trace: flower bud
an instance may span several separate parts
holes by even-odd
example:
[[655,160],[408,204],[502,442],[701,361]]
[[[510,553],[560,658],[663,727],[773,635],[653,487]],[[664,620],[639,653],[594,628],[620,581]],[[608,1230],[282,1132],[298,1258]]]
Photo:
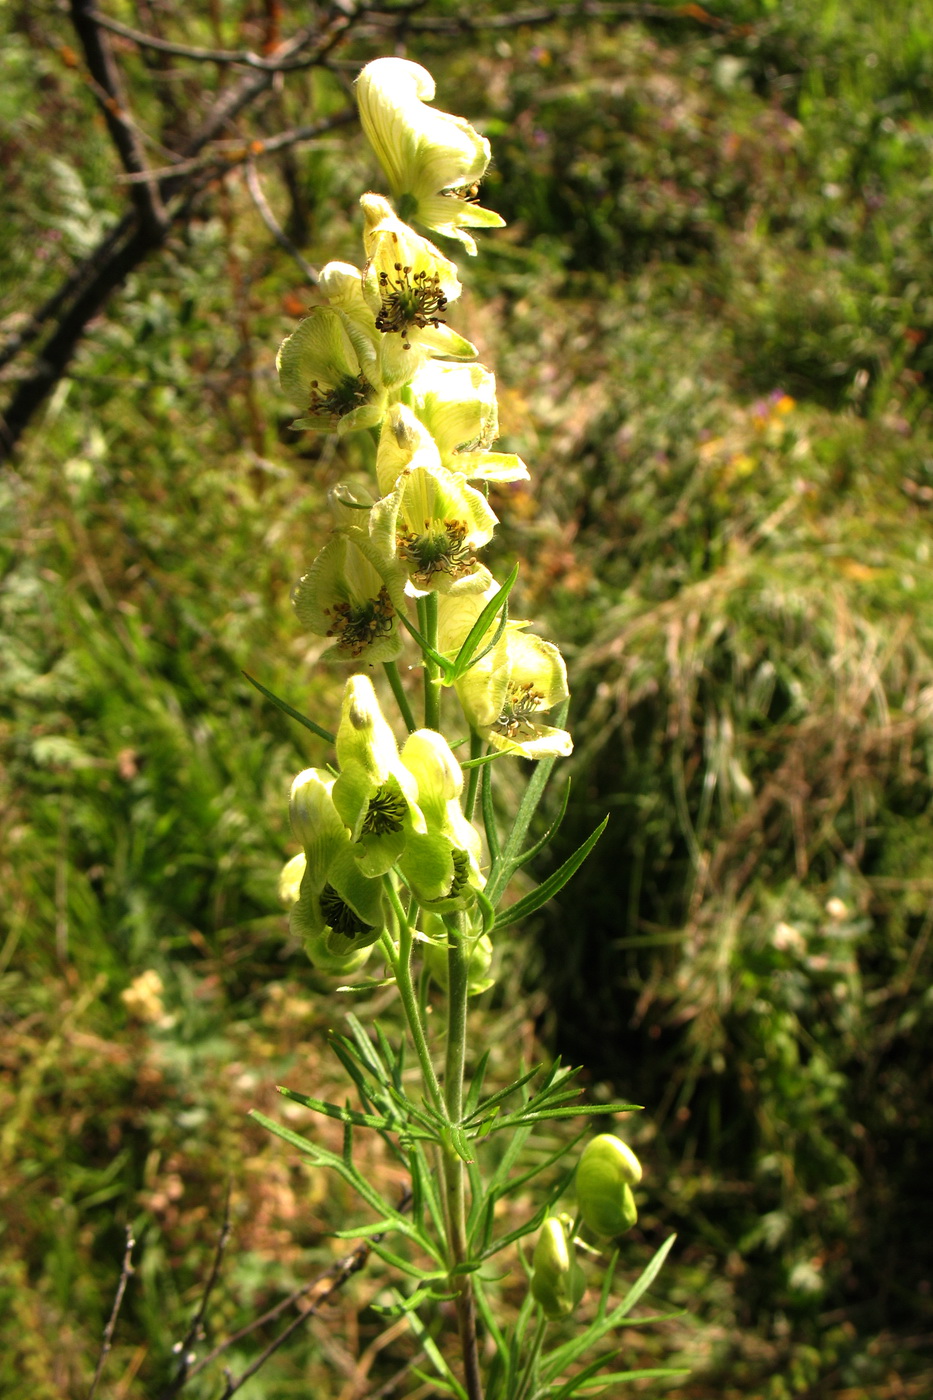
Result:
[[[436,934],[439,941],[426,944],[424,950],[424,963],[433,980],[446,992],[449,984],[448,957],[446,943],[446,929],[438,915],[422,914],[426,932]],[[494,985],[494,979],[488,976],[493,957],[493,946],[488,934],[479,934],[468,948],[468,996],[478,995]]]
[[576,1188],[580,1213],[586,1225],[596,1234],[610,1238],[622,1234],[636,1224],[637,1212],[631,1188],[641,1180],[641,1167],[636,1156],[626,1144],[612,1134],[602,1134],[592,1139],[582,1153],[576,1172]]
[[585,1275],[572,1254],[565,1225],[560,1217],[550,1217],[544,1223],[533,1253],[531,1287],[532,1294],[548,1318],[556,1319],[571,1313],[585,1292]]

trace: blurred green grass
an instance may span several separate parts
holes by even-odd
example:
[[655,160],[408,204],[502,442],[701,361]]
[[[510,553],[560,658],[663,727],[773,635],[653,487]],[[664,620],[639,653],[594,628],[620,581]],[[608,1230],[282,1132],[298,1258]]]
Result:
[[[555,916],[511,952],[508,991],[479,1014],[497,1043],[523,963],[529,994],[513,1013],[517,1036],[538,1029],[646,1106],[639,1145],[651,1172],[637,1249],[676,1226],[681,1238],[662,1291],[690,1316],[632,1344],[695,1367],[682,1396],[923,1395],[931,1377],[921,1338],[929,1324],[930,997],[931,429],[933,38],[926,9],[797,1],[618,24],[531,29],[478,41],[469,53],[436,36],[413,40],[408,52],[434,69],[441,95],[465,90],[496,151],[487,194],[511,228],[483,242],[458,320],[499,374],[504,444],[528,459],[533,483],[502,500],[499,558],[527,555],[521,607],[566,647],[576,688],[574,840],[610,809],[611,831]],[[288,590],[319,545],[325,490],[367,450],[295,438],[274,381],[274,350],[309,298],[234,181],[217,189],[206,214],[132,277],[35,423],[17,470],[2,481],[0,928],[0,1184],[6,1215],[0,1243],[0,1390],[16,1398],[86,1394],[130,1222],[141,1248],[103,1395],[157,1394],[206,1275],[230,1180],[237,1244],[210,1318],[211,1338],[242,1323],[334,1257],[328,1235],[352,1208],[247,1125],[251,1105],[275,1114],[274,1083],[328,1085],[321,1035],[341,1009],[288,949],[274,894],[280,859],[291,851],[284,801],[292,772],[324,755],[248,686],[243,669],[314,714],[332,714],[342,677],[321,670],[288,609]],[[117,208],[107,141],[37,29],[14,12],[2,53],[0,132],[13,171],[0,246],[3,326],[12,330]],[[356,135],[263,175],[311,260],[357,255],[353,199],[373,173]],[[346,1294],[337,1316],[263,1373],[278,1394],[346,1395],[348,1360],[336,1336],[375,1337],[377,1272]],[[119,994],[147,968],[163,978],[162,1015],[135,1017]],[[317,76],[288,100],[334,103],[340,89]],[[372,1374],[385,1378],[405,1354],[390,1346]]]

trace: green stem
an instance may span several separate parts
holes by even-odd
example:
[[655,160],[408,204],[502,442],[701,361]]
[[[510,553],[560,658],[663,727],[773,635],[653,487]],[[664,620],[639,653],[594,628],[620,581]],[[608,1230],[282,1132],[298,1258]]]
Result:
[[[444,1099],[451,1124],[459,1125],[463,1115],[463,1093],[466,1052],[469,951],[465,916],[461,914],[446,920],[448,931],[448,1022],[444,1085]],[[451,1144],[444,1148],[443,1167],[448,1236],[448,1255],[451,1269],[466,1263],[468,1256],[466,1216],[466,1176],[464,1163]],[[475,1300],[470,1274],[458,1273],[450,1280],[457,1296],[457,1311],[466,1389],[470,1400],[483,1400],[478,1349]]]
[[543,1312],[539,1310],[535,1331],[527,1359],[516,1391],[513,1400],[522,1400],[527,1393],[533,1380],[536,1365],[543,1343],[547,1327],[547,1320]]
[[[441,690],[440,674],[437,665],[426,655],[424,659],[425,677],[424,708],[424,722],[426,728],[440,730],[440,712]],[[419,619],[423,615],[422,633],[430,646],[436,651],[438,634],[438,594],[432,591],[419,601]]]
[[[480,766],[468,770],[468,786],[463,810],[467,820],[472,821],[481,772]],[[481,736],[471,728],[470,737],[470,758],[474,759],[481,756],[483,742]]]
[[417,725],[403,686],[396,661],[383,663],[385,672],[397,703],[404,722],[409,732],[415,732]]
[[411,956],[413,944],[412,926],[403,908],[391,876],[387,875],[383,879],[398,923],[399,934],[398,955],[392,959],[392,968],[420,1064],[424,1086],[433,1107],[442,1113],[444,1106],[444,1097],[432,1062],[420,1009],[411,974]]

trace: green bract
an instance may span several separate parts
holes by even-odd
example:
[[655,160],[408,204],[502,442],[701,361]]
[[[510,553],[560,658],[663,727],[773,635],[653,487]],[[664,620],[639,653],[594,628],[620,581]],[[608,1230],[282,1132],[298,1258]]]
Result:
[[304,849],[305,867],[297,899],[291,907],[289,918],[291,932],[301,939],[311,960],[324,971],[346,974],[360,966],[386,924],[381,881],[366,878],[351,850],[350,835],[333,802],[334,780],[324,771],[311,768],[299,774],[291,786],[290,815],[293,833]]
[[426,832],[426,821],[418,805],[418,783],[400,758],[395,738],[381,710],[369,678],[357,674],[347,681],[336,744],[340,773],[333,786],[333,803],[349,830],[355,856],[363,873],[371,877],[380,876],[393,867],[414,835]]
[[484,174],[490,158],[489,143],[465,120],[425,106],[435,93],[434,79],[423,67],[402,58],[380,58],[365,66],[356,83],[361,124],[389,180],[390,190],[405,216],[439,233],[459,240],[472,255],[477,245],[463,227],[500,227],[504,222],[498,214],[475,205],[475,187]]
[[[449,986],[449,974],[447,945],[448,937],[446,926],[438,915],[429,913],[424,916],[422,931],[428,940],[424,946],[424,963],[434,981],[446,992]],[[494,985],[494,979],[488,976],[493,956],[493,945],[488,935],[479,934],[468,943],[467,988],[469,996],[479,995]]]
[[572,1254],[564,1221],[558,1217],[549,1217],[543,1224],[533,1253],[531,1287],[532,1294],[548,1318],[555,1319],[568,1315],[578,1304],[585,1290],[585,1276]]

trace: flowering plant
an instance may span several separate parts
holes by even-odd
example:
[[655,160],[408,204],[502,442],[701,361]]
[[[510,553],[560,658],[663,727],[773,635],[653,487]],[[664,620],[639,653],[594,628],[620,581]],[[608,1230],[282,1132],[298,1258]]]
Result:
[[[610,1133],[593,1138],[576,1165],[571,1154],[588,1129],[544,1160],[522,1161],[529,1136],[542,1121],[620,1113],[632,1104],[575,1104],[574,1072],[557,1064],[522,1074],[505,1087],[483,1094],[488,1051],[474,1065],[468,1050],[468,999],[493,985],[497,936],[559,892],[595,845],[606,822],[541,885],[515,902],[503,902],[511,878],[555,833],[529,844],[528,832],[555,760],[571,753],[566,666],[557,647],[509,615],[518,567],[500,584],[480,558],[498,523],[488,499],[489,486],[528,478],[520,458],[494,450],[498,421],[494,377],[447,319],[461,289],[456,266],[419,229],[477,248],[467,229],[501,225],[502,219],[476,202],[490,147],[467,121],[433,109],[434,82],[423,68],[402,58],[370,62],[356,82],[362,124],[385,172],[395,207],[379,193],[362,195],[364,266],[330,263],[319,276],[323,300],[283,343],[277,361],[283,390],[303,411],[295,426],[316,431],[369,430],[377,444],[373,490],[341,485],[332,492],[333,532],[294,590],[294,606],[305,628],[332,641],[324,657],[350,665],[337,734],[302,720],[336,748],[336,766],[301,772],[291,785],[291,825],[302,851],[284,866],[280,886],[293,934],[318,970],[345,980],[376,964],[377,975],[345,985],[356,992],[395,985],[420,1072],[421,1095],[413,1097],[402,1082],[403,1049],[348,1015],[350,1033],[331,1042],[357,1090],[359,1108],[342,1107],[286,1089],[286,1096],[345,1125],[340,1155],[259,1114],[265,1126],[349,1183],[375,1214],[372,1223],[340,1233],[367,1241],[401,1276],[390,1306],[405,1317],[435,1372],[435,1390],[467,1400],[521,1400],[591,1394],[631,1378],[672,1372],[608,1370],[619,1349],[599,1344],[619,1326],[654,1279],[672,1241],[666,1242],[619,1303],[612,1303],[617,1251],[609,1259],[599,1296],[575,1335],[550,1340],[549,1327],[573,1316],[587,1287],[581,1232],[610,1241],[633,1226],[641,1169],[631,1149]],[[410,1175],[410,1200],[387,1200],[353,1162],[356,1129],[380,1133]],[[491,1285],[503,1268],[499,1256],[516,1246],[529,1279],[525,1303],[508,1327],[496,1318]],[[508,832],[500,832],[493,789],[495,767],[516,755],[536,764]],[[460,1362],[441,1352],[421,1314],[444,1299],[456,1303]],[[541,1202],[518,1229],[496,1233],[498,1203],[538,1180]],[[424,675],[421,724],[397,666],[408,633]],[[382,666],[406,736],[400,746],[367,673]],[[428,1024],[429,981],[444,1005],[442,1065]],[[576,1215],[554,1210],[577,1173]],[[529,1263],[520,1242],[537,1236]]]

